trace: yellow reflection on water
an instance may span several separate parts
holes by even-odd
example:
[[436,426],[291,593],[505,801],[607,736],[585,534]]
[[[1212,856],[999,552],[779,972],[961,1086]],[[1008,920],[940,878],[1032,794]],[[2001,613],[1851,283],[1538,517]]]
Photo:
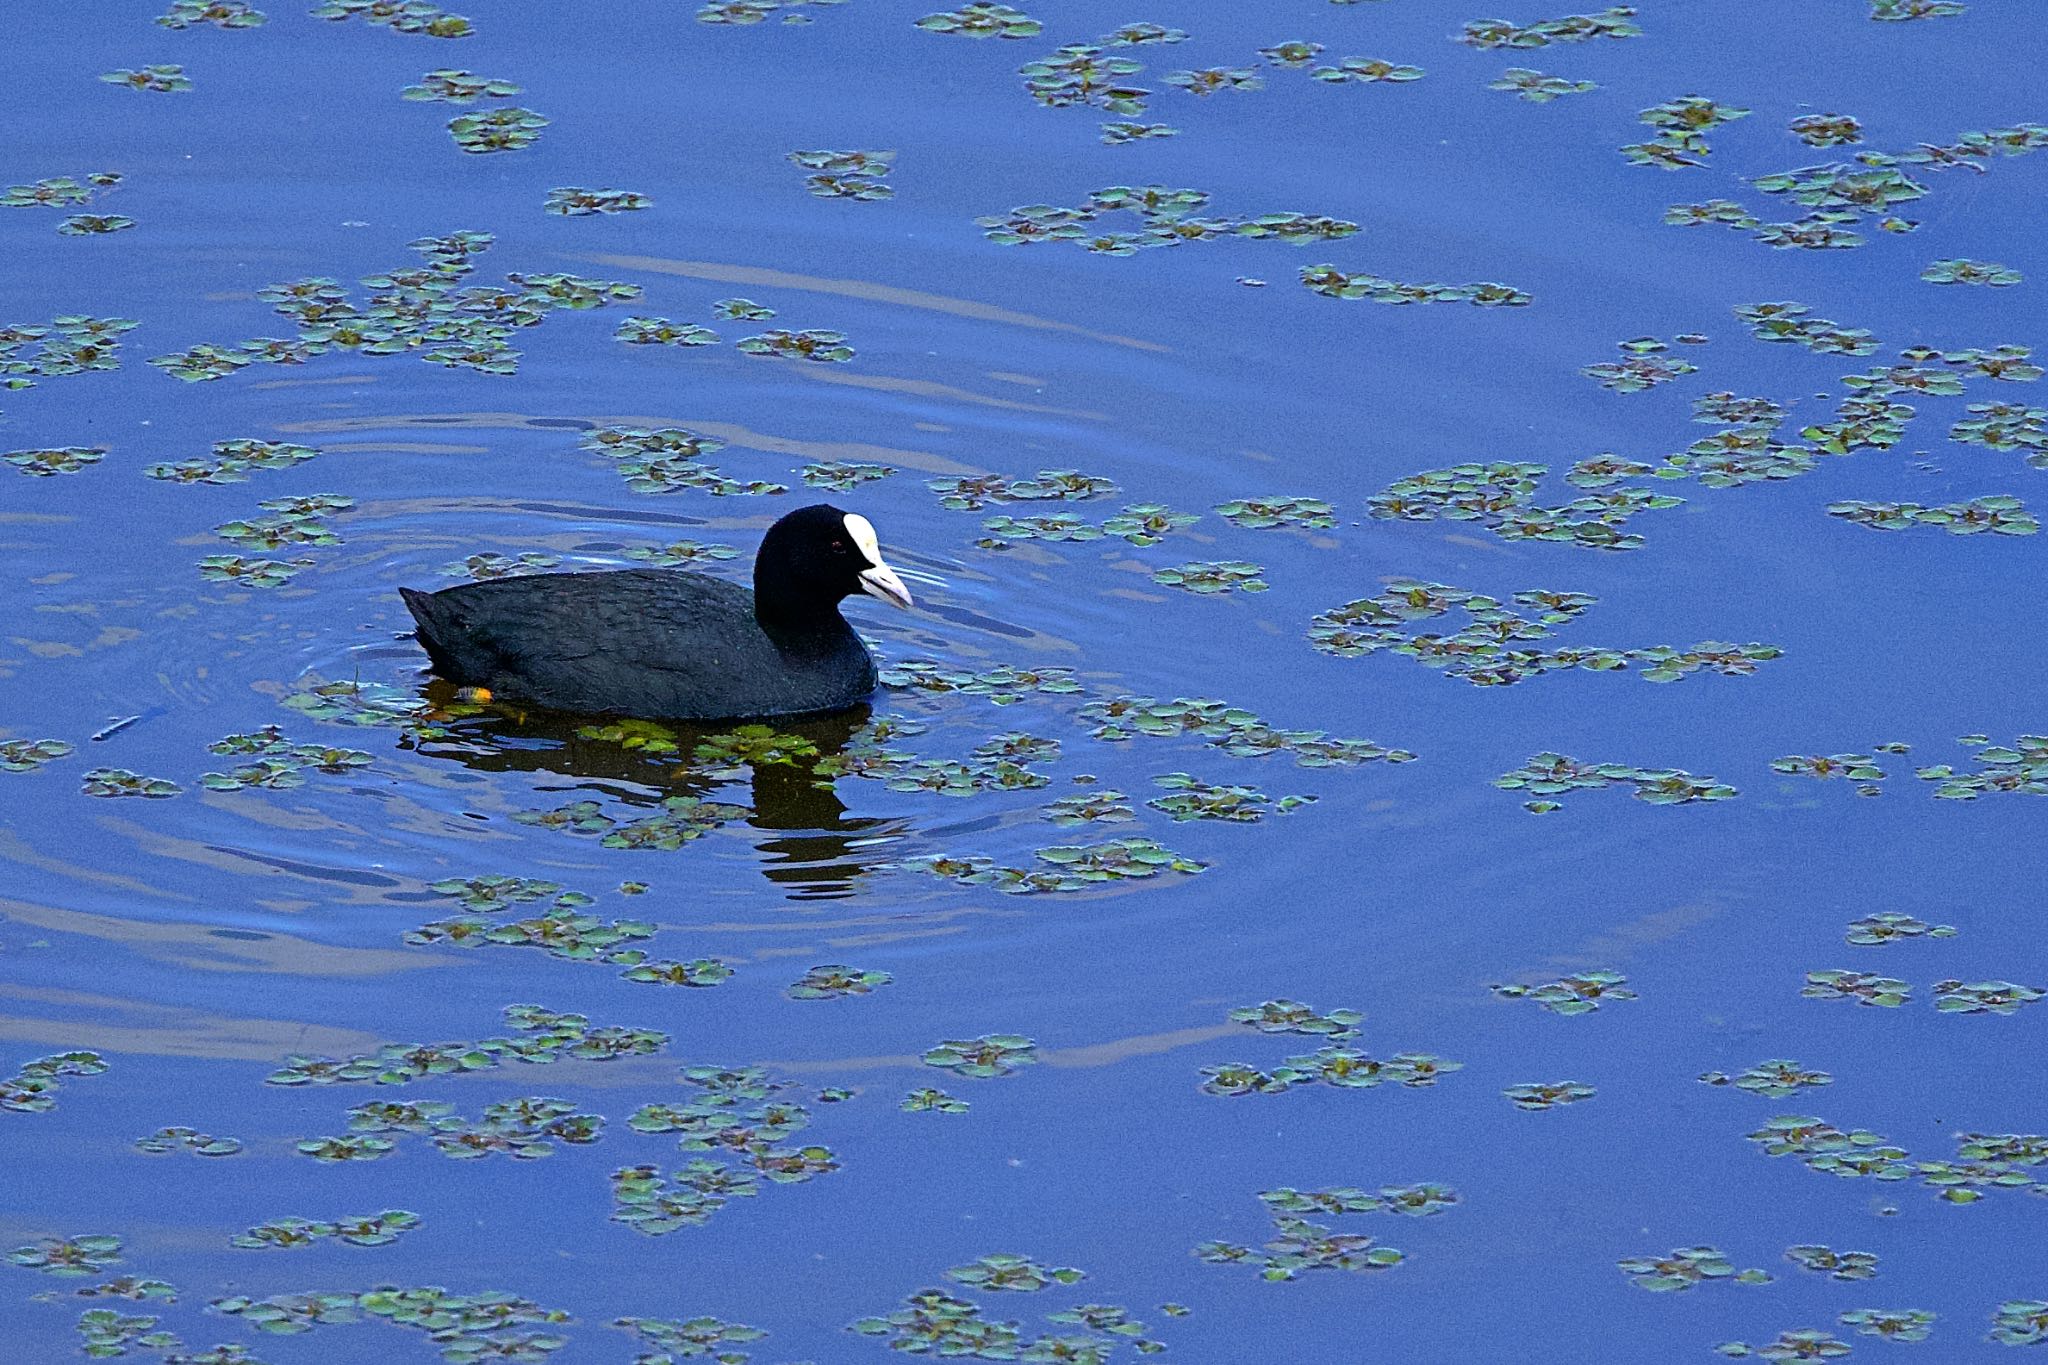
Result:
[[383,1041],[372,1034],[290,1020],[234,1016],[74,991],[22,986],[10,992],[10,1002],[19,1007],[47,1006],[54,1012],[48,1015],[32,1012],[0,1014],[0,1038],[42,1047],[160,1056],[175,1056],[248,1061],[274,1061],[293,1053],[345,1056],[372,1051]]
[[[811,461],[880,462],[940,475],[975,475],[990,471],[960,463],[934,453],[858,442],[806,441],[767,435],[737,424],[686,417],[621,414],[585,414],[580,419],[596,425],[622,425],[652,427],[684,426],[721,440],[730,446],[792,455]],[[508,412],[457,412],[322,418],[280,425],[276,430],[293,435],[419,427],[558,431],[571,438],[579,433],[564,430],[561,415],[531,415]]]
[[831,294],[1032,329],[1065,332],[1116,345],[1152,352],[1170,352],[1173,348],[1161,343],[1096,331],[1081,326],[966,299],[858,280],[818,277],[755,267],[644,256],[607,254],[572,255],[568,258],[606,266],[743,285]]

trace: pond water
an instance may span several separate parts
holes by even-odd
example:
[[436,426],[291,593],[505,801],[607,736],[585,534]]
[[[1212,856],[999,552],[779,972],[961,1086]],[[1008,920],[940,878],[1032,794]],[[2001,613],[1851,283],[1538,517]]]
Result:
[[[2040,290],[2048,31],[2025,3],[1840,0],[1481,16],[1431,0],[1100,8],[618,1],[583,6],[295,4],[14,1],[4,16],[0,330],[0,858],[1,1249],[9,1359],[864,1362],[898,1349],[984,1359],[1310,1363],[1862,1358],[1920,1338],[1945,1362],[2048,1341],[2048,1003],[2040,929],[2048,560],[2028,510],[2048,500]],[[686,731],[517,714],[430,683],[396,589],[534,569],[671,563],[741,580],[770,521],[820,498],[870,517],[920,605],[847,604],[886,668],[870,712],[771,731]]]

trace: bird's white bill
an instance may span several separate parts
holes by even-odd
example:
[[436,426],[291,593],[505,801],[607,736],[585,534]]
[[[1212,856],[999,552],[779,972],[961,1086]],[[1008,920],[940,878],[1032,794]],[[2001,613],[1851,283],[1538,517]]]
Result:
[[874,566],[860,572],[859,577],[863,591],[899,608],[909,609],[913,604],[913,599],[909,591],[897,574],[888,565],[878,562]]

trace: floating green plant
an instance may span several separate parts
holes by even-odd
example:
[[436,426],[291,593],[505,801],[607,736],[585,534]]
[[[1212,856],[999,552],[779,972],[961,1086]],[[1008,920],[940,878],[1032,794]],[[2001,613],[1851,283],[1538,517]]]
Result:
[[878,177],[886,174],[890,168],[886,159],[894,156],[894,152],[800,152],[791,154],[791,159],[804,164],[818,164],[818,158],[828,164],[859,162],[871,167],[866,174],[849,174],[836,171],[822,171],[806,177],[805,186],[811,196],[828,199],[838,198],[866,202],[886,200],[895,196],[894,187]]
[[227,582],[254,589],[268,589],[283,586],[304,569],[312,566],[313,560],[303,558],[290,560],[252,559],[241,556],[220,555],[202,558],[198,563],[201,579],[215,582]]
[[1347,273],[1328,263],[1301,268],[1300,281],[1313,292],[1336,299],[1362,299],[1385,304],[1409,304],[1451,302],[1462,302],[1484,307],[1526,306],[1533,300],[1530,294],[1510,286],[1490,282],[1456,285],[1433,283],[1405,283],[1362,272]]
[[481,112],[461,114],[448,121],[448,131],[458,147],[467,154],[484,154],[521,150],[532,145],[552,120],[532,110],[514,106],[504,106]]
[[0,207],[48,207],[57,208],[86,204],[92,200],[100,179],[115,185],[121,178],[110,173],[104,176],[90,177],[83,183],[71,177],[52,177],[25,184],[13,185],[0,192]]
[[841,492],[849,492],[866,483],[885,478],[897,471],[892,467],[873,463],[830,461],[806,464],[799,473],[806,486]]
[[1664,221],[1667,225],[1682,226],[1697,226],[1720,225],[1742,230],[1755,229],[1761,222],[1736,201],[1717,198],[1698,203],[1674,205],[1666,210]]
[[1775,772],[1824,780],[1841,777],[1857,784],[1858,795],[1874,796],[1882,793],[1878,784],[1888,776],[1873,754],[1844,753],[1831,755],[1789,755],[1773,760],[1771,766]]
[[1582,368],[1581,373],[1596,380],[1605,388],[1622,393],[1639,392],[1668,382],[1684,374],[1695,372],[1697,367],[1664,355],[1667,345],[1654,337],[1641,337],[1619,344],[1624,357],[1620,361],[1599,363]]
[[425,0],[327,0],[309,12],[315,17],[341,22],[359,16],[369,23],[388,27],[395,32],[450,39],[472,36],[475,30],[467,18],[445,12]]
[[1857,971],[1832,969],[1807,973],[1801,993],[1803,997],[1827,1000],[1854,999],[1860,1004],[1895,1008],[1910,999],[1911,986],[1904,981]]
[[1488,89],[1515,92],[1521,99],[1539,103],[1548,102],[1564,95],[1589,92],[1598,88],[1594,82],[1547,75],[1532,69],[1515,67],[1507,69],[1499,78],[1489,84]]
[[1625,988],[1626,977],[1618,972],[1600,970],[1569,974],[1555,981],[1535,986],[1515,984],[1495,984],[1490,987],[1493,993],[1505,999],[1529,999],[1556,1014],[1570,1016],[1594,1012],[1605,1001],[1637,999],[1636,993]]
[[1665,1257],[1643,1257],[1623,1259],[1616,1264],[1633,1285],[1654,1292],[1678,1292],[1715,1280],[1725,1280],[1731,1283],[1756,1284],[1768,1282],[1771,1277],[1761,1269],[1738,1271],[1722,1252],[1710,1245],[1674,1249]]
[[239,1249],[290,1249],[307,1247],[322,1239],[331,1239],[357,1246],[387,1245],[420,1223],[419,1215],[403,1210],[387,1210],[377,1215],[346,1216],[332,1221],[316,1221],[299,1218],[285,1218],[254,1226],[231,1239],[231,1245]]
[[559,567],[562,561],[558,556],[536,552],[528,552],[513,557],[494,553],[477,554],[442,566],[440,573],[445,576],[466,578],[472,581],[488,581],[545,572]]
[[[1776,646],[1703,641],[1685,650],[1666,645],[1624,650],[1576,647],[1549,650],[1525,647],[1550,636],[1597,601],[1591,595],[1535,589],[1517,592],[1511,600],[1528,615],[1511,610],[1497,599],[1442,584],[1398,578],[1376,597],[1356,599],[1313,617],[1308,638],[1319,651],[1341,657],[1358,657],[1384,651],[1407,655],[1423,665],[1481,686],[1509,685],[1544,673],[1582,668],[1594,671],[1621,671],[1638,665],[1645,681],[1672,682],[1704,669],[1726,676],[1748,676],[1760,662],[1780,656]],[[1409,631],[1414,625],[1443,616],[1456,608],[1471,618],[1463,628],[1448,635]],[[1388,514],[1404,513],[1412,519],[1435,515],[1434,509],[1391,500],[1384,504]],[[1580,786],[1602,786],[1581,766],[1556,778]],[[1558,755],[1541,755],[1531,764],[1562,769]],[[1466,509],[1462,501],[1445,514],[1457,519]]]
[[2048,736],[2019,735],[2012,746],[1990,744],[1988,737],[1971,736],[1959,741],[1975,749],[1974,759],[1979,768],[1974,772],[1958,772],[1951,764],[1930,765],[1916,770],[1916,778],[1936,783],[1934,795],[1942,799],[1973,800],[1985,793],[2048,795]]
[[718,25],[746,26],[763,22],[769,15],[782,7],[780,0],[708,0],[695,12],[697,22]]
[[181,484],[226,484],[246,481],[250,471],[289,468],[318,456],[320,452],[312,447],[290,443],[269,442],[251,439],[237,439],[213,443],[211,458],[161,463],[148,466],[143,472],[150,478]]
[[637,546],[628,548],[622,552],[625,558],[659,568],[698,568],[716,562],[738,558],[738,551],[731,546],[683,540],[663,546]]
[[[1469,464],[1422,472],[1398,480],[1368,501],[1368,511],[1374,518],[1419,521],[1442,519],[1481,522],[1503,539],[1553,541],[1610,551],[1639,549],[1644,539],[1621,529],[1637,513],[1678,505],[1682,500],[1638,488],[1615,489],[1551,508],[1533,505],[1537,481],[1549,471],[1545,466],[1520,463],[1497,463],[1488,465]],[[1616,463],[1605,457],[1574,467],[1573,475],[1611,482]]]
[[1196,70],[1183,70],[1171,72],[1163,78],[1166,84],[1180,88],[1198,96],[1207,96],[1220,91],[1254,91],[1264,88],[1264,79],[1252,68],[1215,67]]
[[949,1071],[966,1078],[983,1079],[1009,1075],[1019,1067],[1036,1063],[1038,1059],[1035,1041],[1021,1035],[988,1035],[966,1040],[946,1040],[922,1054],[921,1059],[925,1064]]
[[1262,1251],[1230,1243],[1210,1242],[1194,1248],[1193,1255],[1210,1264],[1248,1264],[1260,1269],[1262,1278],[1271,1281],[1289,1281],[1310,1270],[1335,1270],[1362,1273],[1388,1269],[1406,1259],[1400,1250],[1376,1245],[1370,1236],[1333,1234],[1329,1229],[1296,1218],[1275,1218],[1273,1239],[1265,1243]]
[[[0,389],[22,389],[34,386],[38,378],[60,377],[119,369],[120,336],[139,324],[129,319],[105,319],[82,315],[70,315],[53,318],[48,326],[0,325]],[[12,194],[36,187],[15,187]]]
[[1265,572],[1261,566],[1247,561],[1197,561],[1153,571],[1152,579],[1156,583],[1201,595],[1227,594],[1234,591],[1255,592],[1265,591],[1270,585],[1260,576]]
[[193,87],[192,82],[185,76],[183,66],[175,64],[145,66],[138,69],[121,69],[102,74],[99,79],[104,82],[140,91],[168,93],[190,91]]
[[1559,42],[1581,42],[1601,38],[1619,39],[1640,36],[1642,31],[1633,21],[1637,11],[1633,7],[1617,6],[1589,15],[1570,15],[1520,26],[1504,20],[1486,19],[1469,21],[1458,40],[1479,49],[1506,47],[1521,49],[1536,48]]
[[156,19],[158,25],[171,29],[178,30],[209,24],[228,30],[257,27],[266,22],[266,16],[243,0],[173,0],[167,12]]
[[741,1324],[724,1322],[714,1317],[704,1316],[686,1320],[668,1320],[626,1317],[615,1319],[611,1325],[629,1331],[648,1347],[678,1358],[709,1357],[723,1365],[739,1365],[747,1359],[745,1353],[724,1349],[766,1338],[767,1332]]
[[1078,891],[1116,882],[1151,878],[1167,872],[1192,873],[1203,871],[1207,865],[1176,854],[1148,839],[1131,837],[1082,846],[1056,846],[1035,851],[1035,856],[1048,867],[1024,869],[996,866],[991,858],[933,855],[909,860],[902,866],[970,886],[988,886],[1007,894]]
[[717,316],[730,320],[766,320],[775,316],[775,311],[744,298],[730,298],[716,301],[712,307]]
[[1260,55],[1268,64],[1291,69],[1307,69],[1324,49],[1321,44],[1304,41],[1290,41],[1259,49]]
[[1314,801],[1314,797],[1288,796],[1275,799],[1253,787],[1237,785],[1216,785],[1203,782],[1186,773],[1174,772],[1154,778],[1157,784],[1168,788],[1173,794],[1148,800],[1148,806],[1166,813],[1177,822],[1198,819],[1207,819],[1241,823],[1256,823],[1270,810],[1284,814]]
[[[1788,301],[1735,306],[1733,312],[1751,326],[1751,334],[1756,340],[1799,344],[1817,353],[1835,353],[1862,356],[1876,351],[1877,342],[1866,329],[1849,329],[1829,319],[1809,317],[1810,309],[1802,304]],[[1783,413],[1774,406],[1769,418],[1773,423]],[[1732,416],[1723,420],[1733,421],[1752,420]]]
[[38,477],[48,477],[65,474],[73,474],[103,459],[107,453],[107,447],[66,447],[13,451],[0,457],[26,475]]
[[1816,1329],[1799,1329],[1781,1332],[1775,1340],[1755,1346],[1745,1342],[1735,1341],[1721,1343],[1713,1349],[1724,1356],[1741,1357],[1757,1356],[1770,1361],[1794,1361],[1831,1360],[1849,1353],[1850,1347],[1827,1332]]
[[1787,1259],[1812,1272],[1824,1274],[1839,1281],[1852,1282],[1875,1277],[1879,1258],[1873,1253],[1858,1251],[1837,1252],[1824,1245],[1799,1245],[1787,1249],[1785,1254]]
[[812,329],[794,332],[780,329],[772,329],[761,334],[743,339],[736,343],[736,348],[746,354],[824,362],[841,362],[852,359],[856,351],[846,344],[844,335],[835,331]]
[[1312,1054],[1288,1058],[1269,1073],[1245,1063],[1237,1062],[1201,1067],[1203,1093],[1224,1096],[1279,1092],[1301,1085],[1320,1083],[1343,1089],[1364,1089],[1395,1082],[1414,1089],[1431,1086],[1442,1073],[1462,1069],[1462,1064],[1423,1053],[1399,1053],[1382,1060],[1355,1049],[1327,1046]]
[[862,970],[839,965],[824,965],[811,968],[784,992],[791,998],[801,1000],[833,999],[867,994],[877,987],[889,984],[893,979],[890,973],[876,970]]
[[1788,125],[1788,130],[1809,146],[1822,147],[1853,144],[1862,141],[1862,128],[1858,120],[1851,116],[1831,113],[1818,113],[1795,117]]
[[707,736],[690,751],[692,764],[714,778],[732,779],[771,766],[793,767],[818,756],[817,746],[803,736],[782,732],[763,724],[750,724]]
[[968,1113],[970,1107],[968,1102],[960,1100],[941,1090],[930,1088],[921,1088],[910,1092],[899,1105],[899,1109],[908,1112],[932,1112],[948,1114]]
[[1829,515],[1877,530],[1903,530],[1915,525],[1937,526],[1953,534],[1974,534],[1986,532],[2008,535],[2032,535],[2039,530],[2039,522],[2025,510],[2022,500],[2009,495],[1976,497],[1966,502],[1931,507],[1912,502],[1886,503],[1847,501],[1828,504]]
[[976,511],[991,503],[998,504],[1037,501],[1080,501],[1115,492],[1117,487],[1111,480],[1073,470],[1045,469],[1032,478],[1012,478],[1000,475],[989,475],[952,479],[933,479],[926,486],[940,495],[940,505],[952,510]]
[[1875,946],[1923,937],[1936,939],[1954,937],[1958,931],[1952,926],[1930,924],[1913,916],[1892,912],[1883,912],[1854,920],[1848,927],[1845,940],[1852,945]]
[[1060,667],[1025,669],[1001,664],[977,673],[947,667],[929,659],[909,659],[885,664],[879,671],[879,680],[884,687],[942,694],[955,692],[986,697],[993,705],[1015,704],[1031,694],[1065,695],[1081,692],[1080,684],[1072,679],[1072,669]]
[[1932,985],[1935,1008],[1940,1012],[2012,1014],[2021,1007],[2036,1002],[2048,993],[2036,988],[2000,980],[1966,983],[1956,980],[1943,980]]
[[48,763],[72,755],[75,747],[67,742],[54,739],[0,741],[0,772],[23,772],[32,771]]
[[1147,546],[1160,543],[1164,536],[1199,521],[1198,515],[1176,513],[1163,504],[1128,504],[1119,514],[1110,517],[1102,524],[1104,532],[1121,538],[1136,546]]
[[1907,1342],[1923,1341],[1929,1336],[1937,1314],[1918,1309],[1890,1310],[1869,1308],[1842,1312],[1838,1320],[1842,1325],[1851,1327],[1859,1334],[1873,1336],[1890,1341]]
[[168,779],[150,778],[125,769],[103,767],[91,770],[84,775],[83,784],[84,794],[97,797],[139,797],[157,799],[173,797],[179,794],[183,788]]
[[136,1140],[134,1146],[140,1151],[151,1154],[165,1154],[182,1150],[201,1156],[231,1156],[243,1151],[243,1143],[238,1139],[216,1137],[191,1128],[174,1126],[162,1128],[150,1136]]
[[173,1351],[181,1344],[174,1332],[153,1330],[158,1320],[150,1316],[131,1316],[104,1309],[93,1309],[81,1314],[77,1324],[81,1339],[81,1352],[89,1357],[102,1358],[126,1355],[131,1346],[150,1351]]
[[[527,1036],[429,1044],[399,1042],[381,1045],[375,1052],[343,1059],[292,1055],[265,1082],[287,1086],[321,1086],[335,1084],[403,1084],[420,1079],[492,1069],[507,1061],[543,1065],[565,1058],[596,1061],[654,1054],[667,1045],[670,1035],[656,1031],[612,1026],[593,1026],[585,1015],[559,1013],[523,1003],[504,1010],[507,1027]],[[359,1131],[425,1131],[404,1126],[413,1119],[438,1117],[424,1107],[394,1116],[383,1106],[364,1106]]]
[[592,903],[589,896],[574,892],[563,894],[561,884],[550,881],[498,875],[490,875],[463,879],[447,878],[431,883],[429,887],[436,895],[456,899],[468,910],[480,913],[496,913],[516,906],[554,897],[556,908],[579,908]]
[[1279,527],[1295,527],[1303,529],[1333,529],[1337,523],[1333,507],[1323,500],[1301,497],[1269,497],[1234,500],[1217,505],[1214,510],[1234,524],[1249,529],[1263,529]]
[[1420,79],[1426,74],[1422,68],[1355,56],[1344,58],[1339,64],[1315,67],[1310,73],[1312,79],[1327,83],[1405,83]]
[[427,72],[418,85],[406,87],[400,94],[408,101],[468,104],[484,98],[508,98],[522,93],[522,87],[510,81],[480,77],[466,70],[442,68]]
[[686,347],[716,345],[720,340],[719,334],[707,327],[690,323],[678,324],[661,317],[628,317],[621,322],[614,333],[614,339],[626,344],[643,345],[672,345]]
[[1042,30],[1042,24],[1021,11],[992,0],[972,0],[954,10],[929,14],[915,21],[915,26],[930,32],[977,38],[1021,39],[1038,36]]
[[1266,1033],[1289,1033],[1343,1039],[1355,1036],[1364,1016],[1358,1011],[1342,1009],[1320,1014],[1301,1002],[1282,999],[1232,1010],[1229,1019]]
[[61,1239],[47,1238],[11,1251],[7,1259],[10,1264],[60,1278],[82,1278],[96,1275],[120,1261],[121,1237],[104,1234],[94,1234]]
[[1703,1083],[1718,1086],[1731,1086],[1749,1093],[1769,1098],[1782,1098],[1798,1093],[1803,1089],[1830,1084],[1834,1078],[1827,1073],[1805,1068],[1795,1061],[1775,1059],[1760,1062],[1733,1076],[1717,1071],[1704,1072],[1698,1079]]
[[177,1289],[168,1282],[146,1277],[120,1276],[98,1284],[83,1286],[73,1291],[76,1297],[111,1297],[140,1302],[158,1301],[168,1303],[177,1301]]
[[605,814],[595,801],[581,801],[548,811],[523,811],[514,813],[513,820],[569,833],[598,835],[604,847],[670,852],[748,813],[745,807],[707,801],[694,797],[670,797],[661,802],[661,813],[623,822]]
[[1106,145],[1122,145],[1142,140],[1175,136],[1181,131],[1176,127],[1162,123],[1151,124],[1128,121],[1112,121],[1102,125],[1100,140]]
[[1553,1108],[1563,1104],[1573,1103],[1593,1097],[1596,1092],[1593,1086],[1575,1082],[1522,1083],[1507,1088],[1501,1093],[1521,1109],[1534,1111]]
[[565,216],[584,216],[605,215],[644,210],[652,206],[653,201],[645,195],[631,191],[612,189],[593,189],[572,186],[550,189],[543,205],[544,212]]
[[1328,738],[1320,731],[1279,730],[1265,724],[1256,714],[1212,698],[1177,698],[1164,703],[1152,697],[1117,695],[1091,700],[1080,709],[1079,718],[1093,725],[1091,736],[1099,740],[1124,741],[1140,734],[1153,737],[1197,736],[1234,757],[1258,757],[1277,752],[1289,752],[1302,767],[1349,766],[1373,761],[1406,762],[1416,758],[1410,751],[1386,748],[1368,740]]
[[66,219],[56,228],[60,234],[77,236],[92,235],[103,235],[132,228],[136,225],[136,220],[120,215],[105,215],[79,214]]
[[98,1052],[76,1050],[42,1057],[23,1064],[12,1077],[0,1078],[0,1110],[27,1113],[47,1112],[55,1107],[55,1097],[61,1078],[97,1075],[107,1071],[108,1065]]
[[923,1354],[991,1359],[1020,1359],[1024,1344],[1016,1323],[982,1320],[979,1306],[935,1290],[926,1290],[909,1296],[906,1307],[886,1315],[860,1319],[848,1325],[848,1330],[868,1337],[889,1338],[891,1346]]
[[1136,813],[1123,792],[1104,788],[1100,791],[1079,793],[1056,799],[1045,807],[1044,818],[1057,826],[1071,827],[1095,823],[1120,823],[1135,820]]
[[1373,1191],[1350,1187],[1303,1191],[1285,1187],[1261,1192],[1258,1197],[1272,1212],[1292,1214],[1317,1213],[1329,1215],[1382,1212],[1418,1216],[1434,1215],[1458,1203],[1459,1195],[1449,1187],[1431,1184],[1401,1187],[1386,1187]]
[[989,549],[1006,549],[1018,540],[1038,540],[1050,542],[1075,542],[1101,539],[1105,533],[1103,528],[1088,522],[1076,514],[1061,513],[1047,515],[1018,517],[1006,515],[992,516],[984,520],[983,527],[990,534],[975,541],[978,547]]
[[545,1097],[522,1097],[485,1106],[482,1117],[473,1123],[451,1115],[432,1120],[433,1142],[444,1155],[458,1159],[475,1159],[501,1153],[517,1160],[533,1160],[551,1155],[554,1140],[584,1146],[601,1138],[602,1116],[577,1113],[573,1102]]
[[1920,279],[1937,284],[1963,284],[2003,287],[2021,283],[2024,276],[2019,271],[1998,263],[1956,258],[1934,261],[1921,272]]
[[[1033,100],[1048,107],[1097,106],[1112,114],[1131,115],[1142,114],[1151,91],[1127,83],[1126,78],[1143,70],[1142,63],[1108,54],[1106,45],[1068,44],[1043,58],[1029,62],[1018,69]],[[1108,46],[1130,46],[1112,36]]]
[[1913,1172],[1904,1150],[1890,1145],[1882,1135],[1865,1130],[1844,1131],[1819,1118],[1802,1115],[1787,1115],[1774,1118],[1746,1136],[1770,1157],[1795,1156],[1815,1170],[1847,1177],[1869,1176],[1886,1181],[1905,1179]]
[[468,948],[487,946],[528,947],[541,949],[551,956],[574,961],[598,961],[631,966],[640,964],[645,953],[633,945],[652,937],[655,928],[646,922],[630,920],[612,921],[559,908],[531,918],[500,922],[464,917],[431,922],[403,935],[406,943],[417,945],[443,944]]
[[1522,767],[1495,779],[1494,785],[1511,790],[1527,791],[1539,799],[1524,804],[1535,813],[1547,813],[1559,807],[1547,798],[1574,790],[1620,785],[1630,786],[1634,798],[1656,805],[1686,804],[1730,799],[1738,794],[1734,787],[1677,769],[1647,769],[1618,764],[1585,763],[1557,753],[1536,754]]
[[992,1253],[966,1265],[953,1267],[945,1272],[946,1277],[970,1288],[987,1292],[1034,1292],[1056,1285],[1071,1285],[1085,1278],[1085,1272],[1072,1267],[1048,1267],[1028,1257],[1006,1253]]
[[669,960],[642,962],[631,966],[621,974],[623,979],[637,983],[671,985],[702,988],[721,984],[735,973],[731,966],[715,959],[698,959],[687,962]]
[[1993,1317],[1991,1339],[2005,1345],[2022,1346],[2048,1343],[2048,1301],[2034,1300],[2011,1300],[2000,1304]]

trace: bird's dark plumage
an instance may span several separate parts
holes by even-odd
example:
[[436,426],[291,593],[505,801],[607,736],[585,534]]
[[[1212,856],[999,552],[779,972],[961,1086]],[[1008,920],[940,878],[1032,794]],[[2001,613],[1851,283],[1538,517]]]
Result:
[[811,714],[844,709],[868,697],[877,682],[873,659],[838,610],[843,597],[862,590],[904,607],[910,596],[882,559],[867,521],[821,503],[790,513],[771,527],[756,558],[754,591],[703,575],[675,570],[643,569],[536,575],[469,584],[430,593],[400,588],[436,674],[460,684],[486,688],[496,697],[564,711],[658,719],[718,720]]

